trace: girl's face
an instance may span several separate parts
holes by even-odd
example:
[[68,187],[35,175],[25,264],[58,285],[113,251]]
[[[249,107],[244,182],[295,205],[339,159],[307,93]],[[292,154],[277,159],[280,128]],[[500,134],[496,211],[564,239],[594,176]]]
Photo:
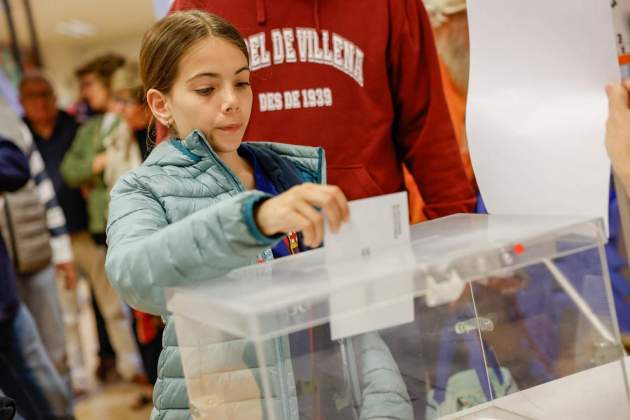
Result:
[[249,121],[252,105],[252,92],[249,81],[250,73],[246,57],[237,47],[222,38],[208,37],[193,45],[184,55],[179,63],[178,74],[171,91],[166,97],[166,104],[179,137],[183,138],[196,128],[201,130],[215,152],[220,153],[234,152],[240,144]]
[[80,84],[80,93],[82,98],[87,102],[91,109],[97,112],[103,112],[107,110],[109,104],[110,96],[109,90],[100,78],[95,73],[90,73],[81,77]]

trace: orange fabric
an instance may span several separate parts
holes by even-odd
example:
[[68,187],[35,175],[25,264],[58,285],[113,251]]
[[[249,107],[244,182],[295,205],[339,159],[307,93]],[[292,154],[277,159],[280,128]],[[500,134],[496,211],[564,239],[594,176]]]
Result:
[[440,59],[440,68],[443,84],[445,96],[454,128],[457,140],[461,147],[464,135],[464,122],[466,106],[466,97],[457,91],[449,74],[443,62]]
[[158,316],[149,314],[132,309],[136,324],[136,332],[138,340],[141,344],[147,344],[154,340],[160,330],[164,326],[162,319]]
[[413,178],[407,169],[403,164],[403,172],[405,187],[407,191],[408,195],[409,217],[411,224],[415,224],[427,220],[427,219],[423,211],[424,203],[417,186]]
[[476,189],[473,170],[467,144],[465,128],[466,96],[458,92],[454,85],[452,80],[443,62],[440,59],[440,68],[443,84],[445,96],[450,114],[455,133],[456,138],[460,147],[460,154],[465,167],[466,175],[472,186]]

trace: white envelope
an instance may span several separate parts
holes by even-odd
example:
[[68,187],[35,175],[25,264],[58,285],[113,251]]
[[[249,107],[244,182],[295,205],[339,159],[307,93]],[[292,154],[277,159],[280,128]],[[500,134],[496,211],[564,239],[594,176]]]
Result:
[[[407,193],[403,192],[350,202],[350,221],[342,226],[338,234],[333,234],[326,225],[324,243],[327,265],[334,291],[330,296],[331,338],[335,340],[414,321],[413,288],[413,256],[410,245]],[[361,282],[361,286],[352,287],[352,284]],[[374,280],[366,283],[367,277]]]

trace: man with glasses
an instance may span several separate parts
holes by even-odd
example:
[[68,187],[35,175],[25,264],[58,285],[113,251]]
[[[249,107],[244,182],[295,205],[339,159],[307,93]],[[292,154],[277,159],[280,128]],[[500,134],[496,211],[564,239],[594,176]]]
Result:
[[[64,182],[59,170],[62,159],[72,143],[79,126],[74,117],[57,108],[55,94],[51,84],[42,73],[32,72],[24,75],[19,86],[20,99],[24,112],[24,120],[32,135],[34,144],[42,156],[47,173],[51,181],[60,206],[65,216],[67,229],[74,247],[78,237],[87,230],[87,214],[85,201],[78,189],[69,188]],[[66,287],[60,291],[67,343],[63,343],[68,353],[68,362],[70,366],[73,386],[75,393],[80,394],[87,390],[87,376],[84,366],[78,329],[78,312],[76,290],[74,290],[75,276],[74,265],[70,263],[56,264],[57,274],[66,280]],[[32,309],[37,321],[39,321],[36,310]],[[50,334],[59,334],[53,329]]]

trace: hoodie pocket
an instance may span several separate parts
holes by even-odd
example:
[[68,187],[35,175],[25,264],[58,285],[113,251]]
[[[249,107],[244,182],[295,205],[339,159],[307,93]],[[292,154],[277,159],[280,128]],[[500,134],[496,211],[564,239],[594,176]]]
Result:
[[354,164],[350,165],[329,166],[327,176],[328,184],[332,185],[336,185],[340,187],[346,195],[349,200],[353,200],[385,194],[384,192],[365,167],[359,164]]

